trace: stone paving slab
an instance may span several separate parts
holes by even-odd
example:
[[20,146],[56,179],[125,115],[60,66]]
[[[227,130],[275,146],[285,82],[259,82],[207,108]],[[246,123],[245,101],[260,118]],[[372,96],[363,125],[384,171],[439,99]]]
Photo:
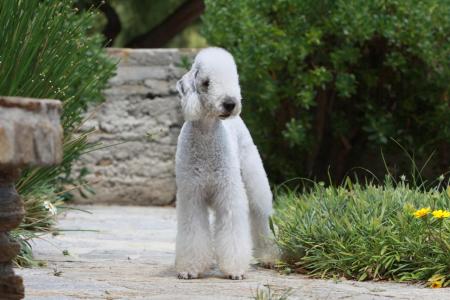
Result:
[[[430,289],[419,286],[386,282],[369,282],[339,281],[311,279],[300,275],[282,275],[272,270],[268,270],[253,266],[244,281],[232,281],[222,278],[218,271],[213,271],[206,278],[186,281],[176,279],[173,265],[174,259],[174,243],[176,231],[175,209],[171,207],[82,206],[78,208],[92,212],[70,211],[60,219],[59,227],[68,230],[95,230],[93,231],[67,231],[57,236],[48,236],[34,242],[35,257],[48,262],[46,267],[16,270],[24,277],[27,299],[154,299],[168,300],[201,299],[252,299],[257,288],[267,284],[275,291],[282,292],[292,288],[289,299],[355,299],[359,300],[380,299],[450,299],[450,289]],[[63,255],[63,250],[68,250],[69,255]]]

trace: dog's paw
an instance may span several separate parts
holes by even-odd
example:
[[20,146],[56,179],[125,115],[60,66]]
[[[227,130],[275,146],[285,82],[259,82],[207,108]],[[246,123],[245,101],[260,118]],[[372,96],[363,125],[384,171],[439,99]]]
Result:
[[233,280],[243,280],[245,278],[244,275],[245,274],[229,274],[227,277],[228,279]]
[[198,273],[188,272],[179,272],[178,275],[178,279],[185,279],[183,280],[192,279],[197,279],[199,277]]
[[263,249],[256,249],[254,255],[257,261],[259,266],[263,268],[274,269],[277,265],[279,262],[281,255],[279,249],[274,246],[276,245],[270,244],[265,248]]

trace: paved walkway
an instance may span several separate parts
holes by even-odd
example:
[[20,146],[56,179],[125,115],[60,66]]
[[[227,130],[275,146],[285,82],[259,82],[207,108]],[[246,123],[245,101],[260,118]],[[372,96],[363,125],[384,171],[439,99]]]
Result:
[[[175,210],[172,208],[99,206],[79,207],[88,210],[91,214],[78,211],[70,211],[60,221],[60,228],[69,230],[80,229],[97,231],[93,232],[67,231],[55,237],[50,236],[35,242],[34,249],[37,258],[48,261],[48,267],[17,270],[25,279],[27,299],[202,299],[251,299],[255,294],[257,287],[269,284],[274,291],[284,291],[292,287],[290,299],[446,299],[450,299],[450,289],[429,289],[406,284],[320,280],[315,280],[299,275],[281,275],[274,271],[263,269],[253,266],[248,274],[247,279],[242,281],[232,281],[221,278],[219,272],[214,272],[207,278],[187,281],[176,279],[174,268]],[[69,255],[63,255],[63,250],[67,250]]]

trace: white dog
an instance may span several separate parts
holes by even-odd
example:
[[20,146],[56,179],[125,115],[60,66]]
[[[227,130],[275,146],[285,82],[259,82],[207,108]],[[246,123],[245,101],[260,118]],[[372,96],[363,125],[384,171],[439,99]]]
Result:
[[213,257],[213,251],[208,208],[212,208],[215,213],[214,242],[217,262],[222,272],[230,279],[243,279],[251,258],[253,239],[254,253],[255,257],[265,264],[273,263],[276,256],[276,249],[270,236],[269,217],[272,212],[272,195],[261,159],[248,130],[239,115],[241,110],[241,96],[237,70],[233,57],[222,48],[206,48],[197,55],[190,71],[177,82],[177,89],[181,96],[181,103],[185,121],[178,140],[176,160],[177,206],[178,230],[176,244],[176,269],[180,279],[196,278],[211,268]]

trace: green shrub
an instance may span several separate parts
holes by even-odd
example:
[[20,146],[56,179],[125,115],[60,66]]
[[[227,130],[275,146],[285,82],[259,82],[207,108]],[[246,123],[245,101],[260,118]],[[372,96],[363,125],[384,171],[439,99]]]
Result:
[[338,187],[326,187],[316,183],[311,190],[302,194],[290,192],[280,195],[273,221],[276,229],[276,241],[283,251],[285,264],[294,271],[323,277],[340,276],[360,280],[372,279],[376,280],[391,279],[402,281],[429,281],[432,286],[450,286],[450,212],[442,213],[440,219],[431,214],[436,210],[450,210],[450,185],[445,192],[442,180],[436,188],[425,191],[418,187],[411,187],[405,179],[396,184],[389,176],[384,185],[352,183],[347,177],[345,186]]
[[440,165],[434,170],[440,174],[449,166],[450,110],[448,91],[450,84],[450,2],[446,0],[388,0],[384,1],[312,0],[273,0],[269,1],[247,0],[238,1],[220,0],[206,0],[206,11],[204,17],[204,32],[209,44],[225,47],[235,56],[240,74],[244,101],[244,116],[262,153],[273,180],[282,181],[287,177],[300,176],[326,178],[329,163],[333,176],[340,179],[351,166],[364,166],[374,169],[370,153],[379,153],[381,145],[388,154],[394,152],[391,145],[387,145],[389,138],[394,138],[408,149],[414,149],[418,160],[438,149],[440,156],[437,160]]
[[[14,234],[26,240],[37,233],[48,230],[53,223],[54,206],[59,204],[64,195],[62,184],[67,182],[72,163],[85,151],[93,147],[87,140],[87,135],[73,135],[84,119],[82,114],[89,103],[102,101],[101,91],[112,74],[115,66],[108,58],[101,47],[102,41],[100,35],[88,35],[95,18],[93,11],[78,13],[72,6],[72,1],[2,0],[0,6],[0,95],[23,96],[38,98],[50,98],[62,100],[63,104],[62,124],[64,131],[64,148],[63,163],[58,167],[26,169],[16,187],[24,199],[27,213],[21,228]],[[29,249],[23,248],[25,253],[30,253]]]

